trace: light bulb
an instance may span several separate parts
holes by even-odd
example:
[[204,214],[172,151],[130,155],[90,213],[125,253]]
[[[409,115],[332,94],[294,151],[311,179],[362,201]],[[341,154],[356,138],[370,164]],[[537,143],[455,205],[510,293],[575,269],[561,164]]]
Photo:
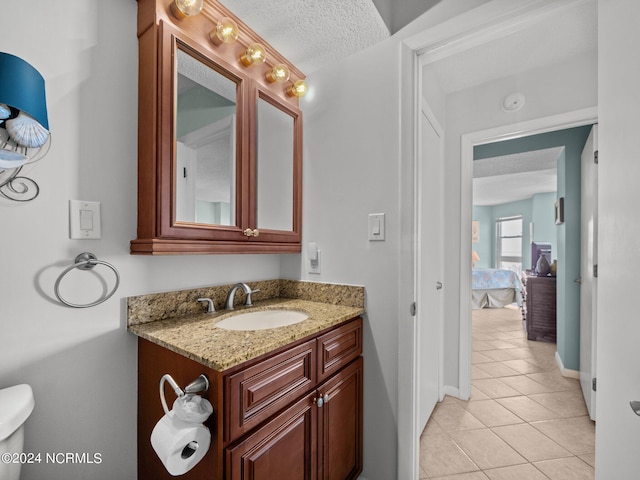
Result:
[[308,87],[307,83],[303,80],[298,80],[292,84],[288,89],[287,94],[292,97],[301,97],[305,95],[308,91]]
[[266,53],[265,49],[261,44],[257,43],[253,43],[248,46],[245,52],[240,59],[242,63],[246,66],[258,65],[264,63],[266,59]]
[[289,80],[290,76],[290,70],[286,65],[282,64],[276,64],[270,69],[266,75],[267,80],[272,83],[275,82],[279,83],[283,83]]
[[211,41],[215,44],[218,45],[222,43],[232,43],[238,39],[239,33],[239,29],[237,23],[232,18],[224,17],[218,21],[215,29],[210,34]]
[[199,14],[202,10],[203,6],[203,0],[174,0],[170,7],[171,11],[175,17],[181,20],[187,17]]

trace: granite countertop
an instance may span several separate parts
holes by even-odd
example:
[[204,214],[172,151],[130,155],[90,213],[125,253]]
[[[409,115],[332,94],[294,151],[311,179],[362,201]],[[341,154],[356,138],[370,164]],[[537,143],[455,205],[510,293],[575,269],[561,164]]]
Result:
[[[232,312],[222,311],[211,313],[202,313],[137,324],[130,324],[127,329],[132,333],[218,371],[223,371],[286,345],[342,323],[365,312],[363,306],[355,306],[339,305],[301,299],[272,298],[266,300],[256,301],[252,307],[237,307]],[[224,330],[215,326],[218,321],[238,313],[271,309],[282,309],[303,311],[310,317],[297,324],[272,329],[239,331]]]

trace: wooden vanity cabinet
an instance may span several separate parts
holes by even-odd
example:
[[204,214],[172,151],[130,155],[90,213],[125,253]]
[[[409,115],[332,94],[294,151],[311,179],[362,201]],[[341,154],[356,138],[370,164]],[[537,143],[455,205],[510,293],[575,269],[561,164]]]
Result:
[[362,358],[358,357],[345,368],[262,427],[238,443],[226,449],[226,480],[321,480],[345,480],[357,478],[362,469]]
[[[158,383],[163,373],[170,373],[182,387],[202,373],[207,375],[211,383],[210,390],[202,395],[214,405],[214,412],[206,424],[212,434],[212,443],[208,453],[196,467],[182,477],[186,479],[247,480],[344,480],[357,478],[362,469],[363,404],[362,319],[359,317],[224,372],[218,372],[143,339],[139,339],[138,479],[172,479],[154,452],[149,440],[153,427],[163,414],[158,395]],[[168,405],[173,402],[171,389],[166,388]]]

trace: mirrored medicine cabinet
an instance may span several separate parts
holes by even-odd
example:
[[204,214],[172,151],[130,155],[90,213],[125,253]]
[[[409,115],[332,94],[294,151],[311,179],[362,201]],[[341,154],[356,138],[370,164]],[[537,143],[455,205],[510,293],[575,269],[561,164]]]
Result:
[[[247,36],[244,43],[216,45],[209,40],[214,15],[233,15],[218,4],[209,3],[209,14],[178,20],[171,15],[168,0],[138,0],[139,74],[138,237],[131,242],[131,254],[279,253],[299,253],[301,249],[302,117],[296,99],[286,95],[282,84],[270,84],[264,75],[269,64],[246,67],[239,62],[242,51],[250,41],[265,42],[238,20],[243,35]],[[278,63],[287,62],[269,46],[268,52]],[[301,79],[303,75],[289,64]]]

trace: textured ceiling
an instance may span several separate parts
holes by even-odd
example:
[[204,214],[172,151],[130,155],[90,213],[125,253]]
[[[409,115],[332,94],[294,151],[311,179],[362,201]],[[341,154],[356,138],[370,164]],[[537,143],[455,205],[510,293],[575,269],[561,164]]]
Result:
[[474,160],[473,199],[473,204],[477,206],[485,206],[496,205],[530,198],[537,193],[555,192],[557,188],[557,161],[564,151],[564,147],[551,148],[478,160]]
[[540,193],[557,192],[557,171],[555,170],[542,170],[534,172],[518,173],[509,174],[497,177],[487,177],[474,179],[474,206],[489,206],[502,204],[532,198],[535,194]]
[[306,74],[375,44],[389,37],[390,33],[372,0],[323,0],[319,1],[299,0],[219,0],[225,6]]

